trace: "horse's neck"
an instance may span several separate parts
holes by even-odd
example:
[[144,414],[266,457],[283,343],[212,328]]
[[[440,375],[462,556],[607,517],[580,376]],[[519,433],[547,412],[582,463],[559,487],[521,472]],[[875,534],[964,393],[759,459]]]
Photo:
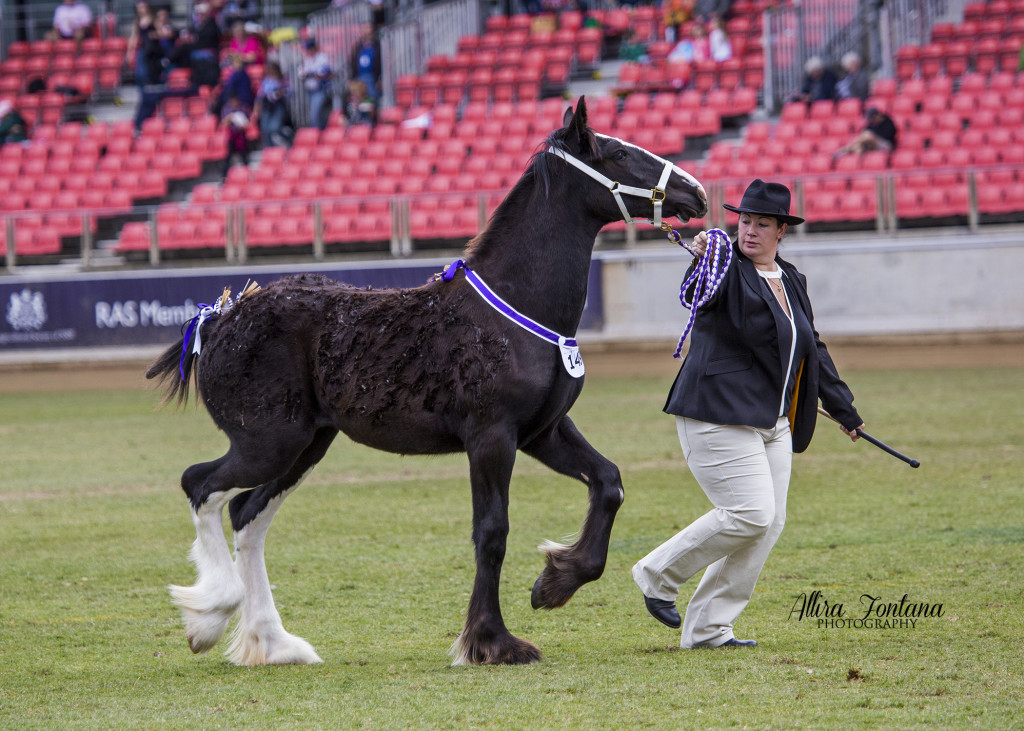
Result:
[[559,206],[567,200],[553,191],[546,197],[527,188],[515,188],[502,204],[515,215],[496,216],[486,231],[480,237],[471,255],[471,266],[503,299],[523,314],[566,336],[574,335],[585,305],[593,245],[597,234],[603,224],[581,211]]

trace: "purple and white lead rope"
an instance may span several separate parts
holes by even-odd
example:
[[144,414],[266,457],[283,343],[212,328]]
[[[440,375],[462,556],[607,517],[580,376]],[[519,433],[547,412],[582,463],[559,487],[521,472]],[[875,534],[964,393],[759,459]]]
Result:
[[[732,249],[728,236],[721,229],[709,229],[708,234],[708,247],[703,256],[699,257],[692,273],[680,286],[680,301],[683,306],[691,310],[690,318],[679,340],[673,358],[679,358],[686,338],[691,330],[694,323],[697,310],[711,300],[721,285],[732,259]],[[695,256],[697,256],[690,246],[683,242],[681,235],[673,229],[667,230],[669,240],[681,246]],[[691,285],[695,286],[692,303],[686,301],[685,292]],[[725,252],[724,262],[720,263],[723,248]]]

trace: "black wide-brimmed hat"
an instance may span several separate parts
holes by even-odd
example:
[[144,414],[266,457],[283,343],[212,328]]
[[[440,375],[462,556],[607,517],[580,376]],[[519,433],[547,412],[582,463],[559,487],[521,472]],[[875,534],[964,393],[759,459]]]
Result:
[[803,223],[805,219],[789,214],[791,195],[789,190],[784,184],[768,182],[756,178],[748,187],[744,193],[739,206],[723,205],[726,209],[736,213],[744,213],[774,217],[785,223],[792,225]]

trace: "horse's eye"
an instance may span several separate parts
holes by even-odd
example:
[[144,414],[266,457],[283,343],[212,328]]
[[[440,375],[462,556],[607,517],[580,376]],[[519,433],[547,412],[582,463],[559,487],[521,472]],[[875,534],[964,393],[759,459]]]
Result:
[[627,151],[620,149],[615,152],[612,157],[614,161],[621,161],[627,158]]

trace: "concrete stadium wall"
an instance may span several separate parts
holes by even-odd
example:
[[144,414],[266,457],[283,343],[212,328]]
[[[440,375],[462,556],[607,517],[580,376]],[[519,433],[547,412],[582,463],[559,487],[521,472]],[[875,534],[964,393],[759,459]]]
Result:
[[[807,276],[817,329],[824,337],[959,333],[1024,330],[1024,232],[1005,231],[977,236],[932,231],[925,233],[902,232],[896,237],[786,238],[781,254]],[[667,243],[662,248],[598,253],[603,265],[603,329],[594,335],[604,341],[645,339],[672,340],[679,336],[690,314],[678,301],[679,284],[691,258],[684,250]]]

